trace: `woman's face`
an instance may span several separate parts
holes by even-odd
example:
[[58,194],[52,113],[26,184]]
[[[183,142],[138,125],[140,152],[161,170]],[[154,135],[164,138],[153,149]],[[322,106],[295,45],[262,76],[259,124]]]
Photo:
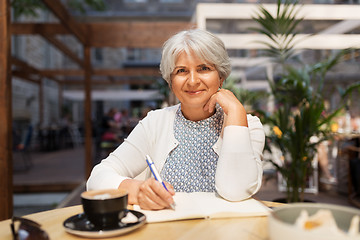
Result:
[[216,93],[221,86],[223,81],[219,76],[219,74],[214,65],[208,63],[203,61],[194,54],[189,55],[185,52],[182,52],[178,57],[175,63],[175,68],[171,75],[172,90],[176,96],[182,104],[182,110],[200,108],[202,109],[208,101],[212,95]]

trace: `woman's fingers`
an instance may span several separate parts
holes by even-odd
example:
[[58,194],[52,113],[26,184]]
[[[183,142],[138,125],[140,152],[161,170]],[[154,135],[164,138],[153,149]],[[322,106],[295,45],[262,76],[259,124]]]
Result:
[[231,91],[224,89],[220,89],[219,91],[210,97],[209,101],[205,104],[204,108],[204,112],[205,111],[213,112],[215,108],[216,103],[218,103],[221,107],[226,115],[227,115],[227,119],[224,126],[233,125],[247,126],[247,120],[246,113],[245,109],[241,103]]
[[233,109],[238,108],[242,105],[239,101],[231,91],[224,89],[220,89],[219,91],[210,97],[209,101],[205,104],[204,109],[205,111],[209,111],[210,112],[214,111],[216,103],[218,103],[223,109],[226,114],[227,114]]
[[[146,209],[152,209],[156,210],[159,209],[163,209],[169,207],[171,203],[173,203],[172,195],[174,195],[170,192],[166,191],[166,189],[157,181],[153,178],[151,178],[147,180],[140,186],[138,197],[138,202],[141,208]],[[173,192],[172,186],[169,183],[168,185],[172,192]]]
[[213,112],[215,108],[216,102],[216,97],[217,93],[213,95],[212,95],[209,100],[205,105],[204,107],[204,111]]
[[168,182],[164,182],[166,186],[166,187],[168,190],[168,191],[171,195],[175,195],[175,191],[173,186],[169,183]]
[[[164,208],[168,205],[165,199],[162,199],[161,195],[163,195],[162,190],[166,191],[154,178],[150,179],[145,182],[140,186],[139,197],[139,203],[142,208],[144,207],[150,209],[160,209]],[[160,188],[162,187],[163,189]]]
[[212,95],[206,104],[205,103],[204,110],[206,111],[213,112],[215,108],[215,106],[217,102],[223,107],[221,103],[219,101],[219,97],[221,97],[221,93],[222,95],[225,90],[224,89],[220,89],[219,91]]

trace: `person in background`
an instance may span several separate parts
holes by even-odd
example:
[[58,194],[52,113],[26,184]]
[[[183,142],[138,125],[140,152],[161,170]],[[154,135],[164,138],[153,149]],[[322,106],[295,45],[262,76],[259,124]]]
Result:
[[70,134],[70,130],[72,123],[72,118],[70,114],[71,113],[64,113],[63,117],[60,119],[59,124],[59,144],[60,148],[63,148],[68,147],[68,143],[71,141],[69,139],[71,138]]
[[121,115],[122,115],[120,124],[122,132],[125,135],[123,136],[128,136],[131,131],[133,127],[132,125],[131,127],[131,117],[129,115],[129,111],[126,109],[122,109],[121,111]]
[[[262,180],[262,166],[261,159],[265,140],[265,136],[262,124],[258,118],[246,113],[244,107],[230,90],[222,89],[223,83],[229,75],[231,70],[230,60],[223,42],[217,37],[208,31],[197,29],[194,29],[177,33],[165,42],[163,46],[160,68],[161,73],[180,103],[166,108],[150,111],[145,118],[141,120],[121,145],[99,164],[94,167],[87,182],[87,189],[121,188],[128,190],[129,204],[137,204],[144,209],[160,209],[167,208],[174,202],[173,197],[176,192],[216,192],[225,199],[232,201],[238,201],[248,198],[259,190]],[[157,181],[152,177],[145,160],[146,154],[151,157],[160,173],[167,187],[168,191]],[[147,171],[145,181],[134,178],[145,170]]]
[[121,142],[121,140],[118,135],[119,135],[120,126],[119,123],[116,122],[115,117],[118,111],[114,108],[111,108],[103,118],[101,123],[102,129],[101,140],[104,141],[117,142]]

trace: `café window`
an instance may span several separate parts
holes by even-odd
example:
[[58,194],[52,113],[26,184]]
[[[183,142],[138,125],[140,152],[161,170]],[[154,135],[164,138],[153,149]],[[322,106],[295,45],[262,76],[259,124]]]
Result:
[[96,61],[98,62],[102,62],[103,60],[103,52],[101,48],[95,48],[94,51],[94,56]]
[[127,61],[138,61],[142,62],[161,61],[159,60],[161,57],[161,49],[153,48],[128,48],[127,51],[127,58],[126,56]]

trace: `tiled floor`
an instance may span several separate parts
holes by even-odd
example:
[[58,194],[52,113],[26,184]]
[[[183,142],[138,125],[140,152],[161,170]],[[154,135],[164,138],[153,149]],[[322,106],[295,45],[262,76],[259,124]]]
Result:
[[[38,185],[43,186],[47,184],[59,184],[73,186],[75,182],[79,187],[72,193],[69,191],[54,193],[47,192],[43,193],[35,192],[23,194],[15,193],[15,198],[14,214],[19,215],[28,214],[34,212],[46,210],[54,208],[60,204],[60,206],[68,206],[80,203],[79,193],[85,189],[84,184],[84,150],[81,146],[80,148],[62,150],[58,151],[41,153],[31,153],[33,164],[32,168],[27,171],[19,171],[14,173],[14,186],[23,186]],[[305,198],[315,202],[337,204],[347,206],[354,206],[349,203],[347,196],[343,194],[339,194],[336,190],[325,191],[321,190],[318,194],[306,194]],[[272,178],[262,185],[261,190],[255,195],[258,199],[270,201],[284,197],[284,193],[278,191],[276,178]],[[21,159],[14,158],[14,169],[22,165]],[[38,197],[42,201],[37,201],[39,204],[30,203],[30,198]]]
[[22,169],[23,165],[21,155],[15,154],[13,159],[14,167],[14,174],[13,178],[14,186],[18,188],[21,186],[29,186],[60,185],[60,184],[67,185],[79,184],[85,179],[85,165],[84,148],[80,147],[79,148],[67,149],[48,152],[31,152],[32,166],[27,170],[16,170],[18,169]]

